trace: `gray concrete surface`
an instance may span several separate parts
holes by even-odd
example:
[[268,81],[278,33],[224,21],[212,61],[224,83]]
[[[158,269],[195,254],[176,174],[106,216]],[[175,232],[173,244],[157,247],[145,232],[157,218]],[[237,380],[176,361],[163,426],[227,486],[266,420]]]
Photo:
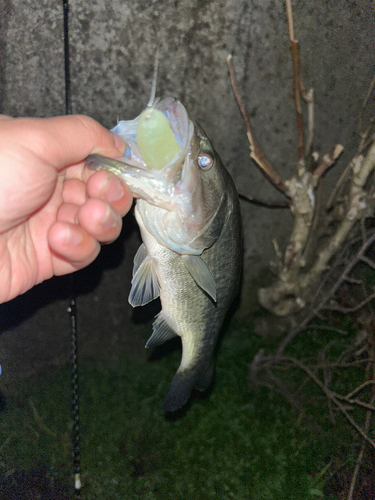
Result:
[[[253,196],[270,201],[282,200],[282,196],[272,188],[250,160],[245,129],[231,90],[226,64],[226,54],[233,53],[240,86],[260,144],[277,170],[284,176],[291,175],[295,166],[296,150],[291,72],[284,2],[280,0],[135,1],[75,0],[70,9],[70,30],[73,112],[90,115],[107,127],[112,127],[118,118],[129,119],[140,113],[148,100],[155,50],[159,46],[161,57],[157,94],[161,97],[172,95],[183,102],[192,117],[204,127],[239,188]],[[373,1],[355,1],[306,0],[294,2],[295,33],[301,44],[302,73],[307,87],[314,86],[316,101],[316,147],[323,153],[338,141],[347,146],[346,159],[355,145],[356,116],[373,74],[375,27]],[[15,116],[52,116],[64,113],[63,19],[61,2],[46,0],[3,0],[0,6],[0,112]],[[86,355],[108,360],[123,349],[140,352],[146,338],[145,328],[133,323],[133,312],[127,303],[131,264],[139,239],[133,218],[130,214],[126,219],[123,235],[117,243],[106,249],[95,264],[75,277],[78,299],[81,352]],[[59,278],[43,284],[9,304],[0,307],[0,362],[3,367],[3,381],[10,376],[39,369],[47,364],[64,362],[67,358],[69,335],[65,298],[69,295],[69,279]],[[284,210],[272,210],[242,202],[244,237],[244,279],[240,314],[248,318],[254,309],[256,287],[270,279],[268,263],[273,256],[271,240],[276,237],[282,247],[290,229],[291,216]],[[333,182],[346,157],[328,176],[328,184]]]

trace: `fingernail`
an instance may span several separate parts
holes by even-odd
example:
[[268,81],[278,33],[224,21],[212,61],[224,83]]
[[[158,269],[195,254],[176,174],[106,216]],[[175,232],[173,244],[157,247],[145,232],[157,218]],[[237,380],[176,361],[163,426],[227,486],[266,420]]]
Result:
[[114,139],[114,143],[116,148],[120,151],[120,152],[122,156],[125,152],[127,147],[125,142],[119,135],[114,133],[115,132],[110,132],[112,135]]
[[66,225],[66,232],[65,245],[68,246],[73,246],[71,247],[77,246],[81,243],[83,239],[83,235],[81,231],[77,230],[76,229],[72,231],[71,227],[68,225]]
[[112,228],[116,226],[118,221],[118,217],[111,208],[110,206],[107,206],[107,211],[105,216],[101,224],[104,229],[108,229]]
[[108,202],[112,202],[116,201],[120,199],[124,196],[124,189],[121,182],[114,176],[108,176],[102,192],[104,197]]

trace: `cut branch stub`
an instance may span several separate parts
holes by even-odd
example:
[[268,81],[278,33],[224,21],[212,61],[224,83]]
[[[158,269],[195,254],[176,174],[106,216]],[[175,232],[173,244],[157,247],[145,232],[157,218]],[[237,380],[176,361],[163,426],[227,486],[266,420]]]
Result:
[[318,179],[331,167],[341,154],[343,152],[344,148],[341,144],[337,144],[330,152],[324,155],[318,165],[313,174],[316,179]]

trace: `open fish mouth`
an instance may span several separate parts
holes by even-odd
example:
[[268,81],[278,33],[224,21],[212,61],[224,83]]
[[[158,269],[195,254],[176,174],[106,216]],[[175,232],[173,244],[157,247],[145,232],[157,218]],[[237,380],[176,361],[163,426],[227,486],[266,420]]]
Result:
[[[158,102],[152,107],[151,113],[154,109],[161,112],[166,119],[176,142],[176,154],[162,166],[153,167],[147,160],[145,152],[142,152],[140,141],[140,127],[143,115],[149,111],[147,109],[135,119],[119,121],[112,131],[119,135],[125,141],[127,148],[123,157],[116,159],[131,167],[138,169],[139,175],[147,177],[162,177],[166,180],[174,176],[176,172],[181,166],[189,152],[191,139],[194,131],[194,126],[190,120],[184,106],[178,101],[170,97]],[[160,143],[165,142],[165,136],[158,139]],[[156,149],[160,144],[156,144]],[[151,155],[155,156],[154,151]]]
[[190,119],[185,108],[179,101],[169,97],[148,107],[136,119],[120,121],[112,130],[124,140],[127,146],[124,156],[113,159],[94,154],[87,157],[86,163],[89,167],[97,170],[106,169],[121,177],[128,185],[132,191],[134,196],[148,201],[152,204],[170,210],[174,209],[177,204],[185,203],[184,196],[190,196],[196,185],[196,176],[192,167],[191,147],[194,130],[194,124]]

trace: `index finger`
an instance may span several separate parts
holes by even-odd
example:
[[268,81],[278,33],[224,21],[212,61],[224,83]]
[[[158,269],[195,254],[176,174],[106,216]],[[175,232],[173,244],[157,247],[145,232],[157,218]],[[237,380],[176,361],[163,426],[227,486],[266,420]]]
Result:
[[125,150],[125,144],[120,137],[106,129],[93,119],[83,115],[72,115],[49,118],[18,118],[10,120],[4,120],[3,125],[5,135],[9,131],[9,140],[20,144],[47,164],[59,170],[67,166],[76,164],[83,161],[89,154],[96,153],[113,157],[122,156]]

